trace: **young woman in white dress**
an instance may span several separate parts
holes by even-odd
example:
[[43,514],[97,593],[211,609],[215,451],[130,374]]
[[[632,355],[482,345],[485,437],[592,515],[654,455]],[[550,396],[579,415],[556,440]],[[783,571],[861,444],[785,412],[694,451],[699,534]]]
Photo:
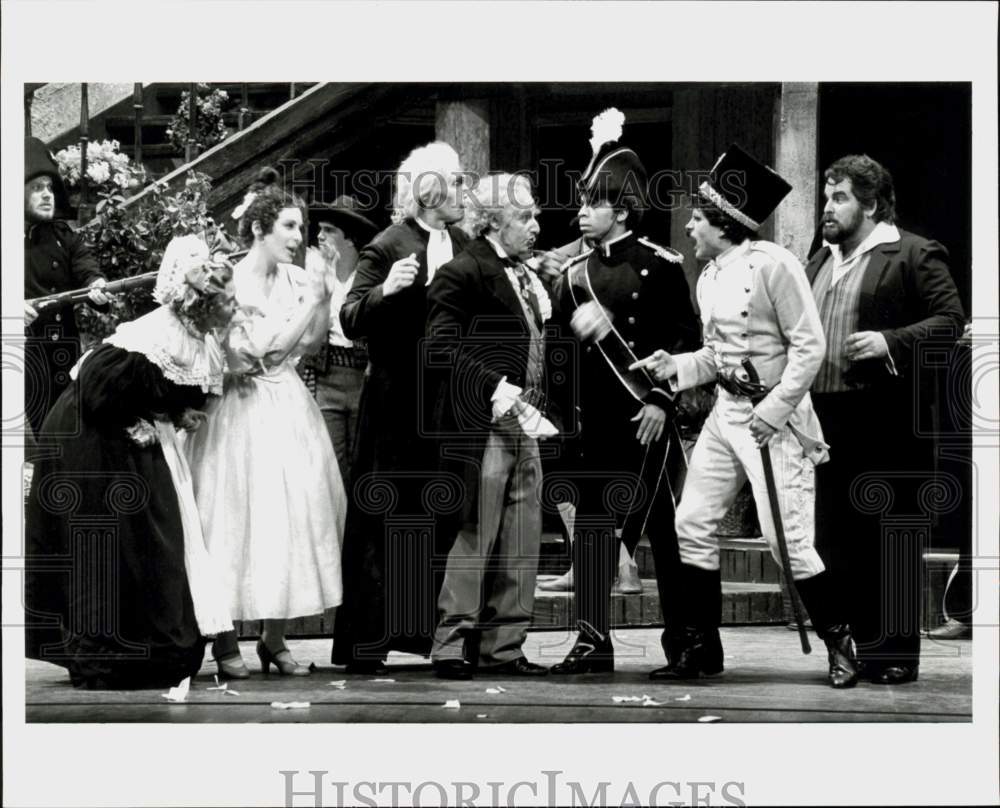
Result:
[[[310,668],[295,661],[284,644],[286,620],[319,613],[340,604],[342,597],[340,551],[347,501],[336,457],[320,410],[294,368],[300,357],[325,340],[333,279],[326,271],[304,270],[291,263],[302,241],[303,211],[302,202],[279,188],[277,171],[265,169],[237,211],[240,237],[251,247],[247,256],[235,266],[234,279],[238,309],[224,342],[227,366],[224,394],[210,411],[207,422],[187,446],[207,546],[222,570],[234,620],[263,620],[263,630],[256,650],[265,674],[273,664],[281,675],[307,675]],[[247,677],[234,632],[219,636],[212,650],[223,678]]]

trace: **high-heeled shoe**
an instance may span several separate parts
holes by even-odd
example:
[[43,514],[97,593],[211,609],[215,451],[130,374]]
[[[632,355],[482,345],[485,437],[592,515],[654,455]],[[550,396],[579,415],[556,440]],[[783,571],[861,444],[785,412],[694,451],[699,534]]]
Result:
[[277,651],[273,651],[264,644],[263,640],[258,640],[256,650],[264,674],[269,673],[270,665],[274,665],[280,675],[307,676],[311,673],[310,668],[295,661],[288,650],[284,645]]
[[250,673],[245,664],[240,653],[236,653],[222,658],[215,658],[215,662],[217,666],[217,676],[220,681],[233,680],[244,680],[250,678]]

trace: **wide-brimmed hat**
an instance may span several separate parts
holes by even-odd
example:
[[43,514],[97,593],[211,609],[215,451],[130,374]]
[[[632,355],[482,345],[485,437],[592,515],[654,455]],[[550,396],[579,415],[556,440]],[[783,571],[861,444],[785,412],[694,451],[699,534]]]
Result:
[[699,196],[714,205],[736,221],[754,231],[769,217],[788,193],[792,190],[792,186],[772,169],[755,159],[736,144],[731,144],[715,163],[710,173],[709,179],[700,185],[698,191]]
[[379,229],[377,225],[364,215],[355,199],[347,195],[342,195],[329,203],[315,203],[308,208],[309,216],[310,243],[316,239],[319,223],[326,222],[333,224],[343,230],[346,236],[353,240],[359,249],[365,245],[375,236]]

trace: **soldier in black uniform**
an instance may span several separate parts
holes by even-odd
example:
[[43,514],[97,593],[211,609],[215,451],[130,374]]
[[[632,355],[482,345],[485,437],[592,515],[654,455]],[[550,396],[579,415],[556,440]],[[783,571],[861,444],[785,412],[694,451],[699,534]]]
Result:
[[[87,286],[91,287],[89,302],[96,306],[106,306],[109,297],[101,290],[106,282],[90,249],[65,221],[54,218],[58,208],[66,211],[68,199],[56,165],[44,143],[34,136],[25,139],[25,238],[24,293],[25,301]],[[72,304],[43,306],[39,309],[25,302],[25,414],[36,439],[46,414],[69,382],[69,371],[78,360],[80,352],[79,335]]]
[[[573,546],[578,640],[563,662],[551,668],[554,675],[613,671],[614,663],[610,631],[610,591],[618,557],[618,537],[633,551],[644,531],[650,536],[665,621],[671,620],[671,576],[680,563],[673,525],[673,501],[681,492],[674,489],[671,469],[682,462],[682,448],[673,423],[674,397],[645,373],[629,373],[630,356],[643,356],[648,348],[668,345],[693,347],[698,344],[698,328],[679,254],[639,236],[634,231],[648,205],[646,172],[635,151],[617,145],[624,116],[615,109],[594,118],[594,156],[580,183],[581,205],[579,219],[582,234],[594,247],[564,265],[559,308],[563,322],[581,341],[579,376],[573,388],[579,391],[580,436],[572,466],[577,508]],[[602,124],[610,118],[613,131],[602,136]]]

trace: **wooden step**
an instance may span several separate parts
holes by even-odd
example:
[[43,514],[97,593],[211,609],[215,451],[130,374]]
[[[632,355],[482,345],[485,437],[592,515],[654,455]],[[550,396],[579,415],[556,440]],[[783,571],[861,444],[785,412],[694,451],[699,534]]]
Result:
[[[777,584],[756,584],[723,582],[722,625],[784,624],[781,590]],[[614,628],[663,625],[660,601],[655,580],[642,580],[643,590],[641,594],[629,595],[613,594],[611,598],[611,621]],[[573,594],[536,590],[531,628],[573,630]],[[323,614],[288,621],[287,634],[291,637],[317,637],[332,636],[335,611],[330,610]],[[237,623],[239,635],[244,638],[258,637],[261,627],[260,621],[246,621]]]
[[[780,583],[780,568],[774,560],[765,542],[759,538],[721,538],[720,543],[720,563],[723,580],[748,583]],[[540,553],[539,574],[561,574],[567,570],[570,564],[570,548],[561,534],[549,532],[543,534]],[[655,578],[655,568],[649,537],[644,536],[636,549],[635,557],[641,578]]]

